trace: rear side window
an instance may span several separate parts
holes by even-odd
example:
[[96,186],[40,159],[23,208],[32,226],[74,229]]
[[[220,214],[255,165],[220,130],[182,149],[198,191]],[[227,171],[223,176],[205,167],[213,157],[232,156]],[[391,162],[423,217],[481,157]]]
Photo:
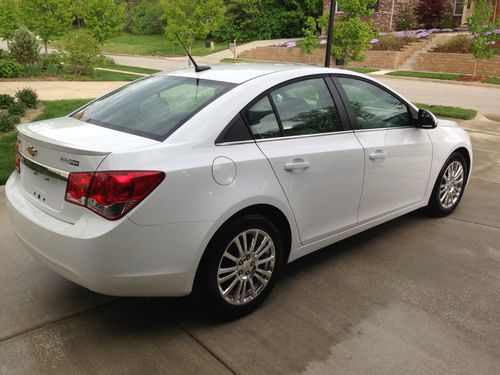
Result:
[[114,93],[98,100],[73,115],[73,117],[90,123],[158,140],[163,140],[198,111],[211,102],[231,89],[235,85],[222,82],[192,78],[158,75],[146,78],[133,83]]
[[272,138],[281,136],[281,133],[279,125],[268,96],[265,96],[257,102],[251,107],[244,114],[253,134],[256,139],[268,138]]
[[342,131],[343,129],[338,113],[331,95],[323,78],[315,78],[301,81],[284,86],[272,92],[271,96],[275,104],[280,119],[282,124],[284,136],[292,136]]

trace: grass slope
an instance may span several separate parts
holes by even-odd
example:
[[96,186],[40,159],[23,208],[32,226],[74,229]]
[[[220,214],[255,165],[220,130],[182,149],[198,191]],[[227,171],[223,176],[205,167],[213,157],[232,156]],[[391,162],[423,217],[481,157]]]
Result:
[[445,117],[458,119],[469,120],[473,119],[477,115],[477,111],[471,109],[467,109],[458,107],[445,106],[437,105],[433,105],[418,103],[414,103],[418,108],[430,110],[432,113],[439,117]]
[[[164,35],[141,35],[125,34],[113,38],[104,44],[104,51],[110,53],[118,53],[136,55],[168,56],[185,55],[183,48],[176,43],[168,40]],[[214,50],[206,49],[204,41],[196,41],[192,47],[192,54],[196,56],[202,56],[223,50],[229,47],[225,44],[220,44],[216,43]]]

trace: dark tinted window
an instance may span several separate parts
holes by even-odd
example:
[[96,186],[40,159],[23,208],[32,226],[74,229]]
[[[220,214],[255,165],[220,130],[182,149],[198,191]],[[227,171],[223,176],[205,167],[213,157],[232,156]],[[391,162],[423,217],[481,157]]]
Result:
[[206,105],[232,88],[235,85],[214,81],[181,77],[158,75],[137,81],[110,95],[102,98],[86,107],[81,111],[73,115],[77,119],[102,126],[155,139],[162,140],[180,125],[189,119],[193,114]]
[[252,136],[249,132],[248,128],[240,114],[238,114],[231,122],[225,130],[221,135],[216,141],[216,143],[220,143],[235,142],[241,141],[252,140]]
[[269,138],[281,136],[279,125],[271,104],[268,97],[266,96],[261,99],[245,112],[245,116],[252,132],[255,138]]
[[296,82],[282,87],[272,92],[272,97],[282,124],[284,135],[289,136],[325,133],[339,131],[343,130],[341,122],[336,108],[330,93],[324,79],[319,78]]
[[342,86],[347,96],[352,109],[357,119],[358,127],[362,129],[387,128],[393,127],[408,126],[410,123],[410,115],[406,104],[383,89],[371,83],[357,79],[345,78],[339,78]]

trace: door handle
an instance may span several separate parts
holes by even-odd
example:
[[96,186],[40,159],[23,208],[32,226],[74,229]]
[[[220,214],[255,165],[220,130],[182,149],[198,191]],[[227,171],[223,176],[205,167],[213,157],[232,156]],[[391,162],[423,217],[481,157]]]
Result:
[[385,151],[381,150],[376,150],[375,152],[370,154],[369,157],[370,160],[378,160],[385,159],[387,155],[387,154]]
[[294,159],[292,162],[285,164],[284,168],[288,171],[302,170],[307,168],[310,166],[310,162],[306,161],[302,159]]

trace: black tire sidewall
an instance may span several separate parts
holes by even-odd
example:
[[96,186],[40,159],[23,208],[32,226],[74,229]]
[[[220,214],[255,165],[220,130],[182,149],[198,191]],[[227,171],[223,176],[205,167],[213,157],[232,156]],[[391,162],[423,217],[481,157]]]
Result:
[[[282,237],[276,225],[264,216],[257,214],[251,214],[237,218],[223,226],[216,234],[207,249],[207,254],[199,280],[199,287],[203,294],[203,298],[210,307],[212,311],[221,317],[228,318],[236,318],[244,315],[252,311],[262,303],[272,290],[278,278],[283,264],[284,244]],[[247,229],[261,229],[270,235],[274,243],[276,256],[275,263],[272,276],[262,293],[252,301],[244,305],[233,305],[225,301],[218,290],[217,277],[217,272],[220,260],[225,250],[231,241],[239,234]]]

